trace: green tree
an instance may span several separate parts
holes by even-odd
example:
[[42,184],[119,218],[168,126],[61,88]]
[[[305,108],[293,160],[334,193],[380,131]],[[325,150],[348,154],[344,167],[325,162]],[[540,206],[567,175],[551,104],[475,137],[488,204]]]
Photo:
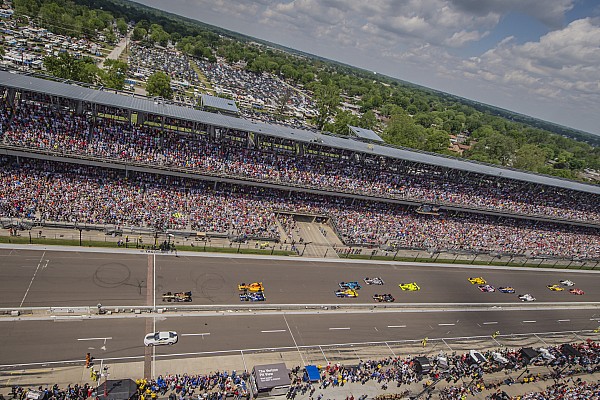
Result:
[[542,167],[546,164],[547,160],[547,154],[545,150],[533,144],[525,144],[516,151],[515,156],[515,160],[512,167],[516,168],[535,172],[539,172]]
[[435,152],[442,152],[448,149],[450,145],[450,138],[448,133],[439,129],[431,128],[426,130],[427,134],[424,150]]
[[132,36],[132,40],[137,41],[141,41],[145,39],[147,35],[147,30],[141,27],[137,26],[133,29]]
[[123,18],[118,18],[116,21],[116,25],[117,29],[121,35],[125,35],[126,34],[128,29],[128,25]]
[[156,96],[161,97],[167,99],[172,99],[173,93],[170,84],[170,77],[163,72],[162,71],[158,71],[149,76],[146,83],[146,90],[149,96]]
[[124,82],[128,66],[126,62],[111,59],[107,59],[104,63],[104,70],[100,74],[100,82],[103,84],[101,85],[119,90],[121,90],[124,88]]
[[318,114],[316,120],[317,129],[322,129],[330,117],[333,117],[337,113],[338,107],[341,101],[339,89],[333,85],[320,85],[315,92],[316,104]]
[[426,140],[426,136],[425,128],[419,125],[415,124],[413,120],[405,111],[401,111],[400,113],[393,115],[383,133],[383,139],[390,143],[405,147],[417,149],[422,149]]
[[50,74],[60,78],[81,82],[90,83],[92,84],[97,83],[97,78],[99,73],[99,69],[91,58],[87,57],[77,59],[68,53],[64,52],[55,57],[53,56],[49,56],[44,59],[44,66]]
[[496,132],[494,132],[482,138],[473,148],[469,154],[471,158],[481,161],[497,164],[508,165],[512,158],[516,149],[516,142],[511,138]]
[[325,124],[325,130],[329,131],[336,134],[343,135],[349,135],[349,130],[348,125],[356,126],[358,122],[358,117],[354,115],[349,111],[340,111],[336,114],[335,121],[331,124]]
[[19,15],[37,16],[39,11],[39,3],[35,0],[13,0],[13,7],[16,14]]
[[368,110],[361,116],[359,121],[358,124],[359,127],[367,129],[373,129],[377,124],[377,118],[375,114],[372,110]]

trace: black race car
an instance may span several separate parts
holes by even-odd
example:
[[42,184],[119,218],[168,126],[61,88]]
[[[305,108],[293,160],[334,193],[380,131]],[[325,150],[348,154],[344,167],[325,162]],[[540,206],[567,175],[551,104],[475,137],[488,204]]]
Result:
[[374,294],[373,297],[374,300],[378,302],[394,302],[395,300],[395,298],[390,294]]

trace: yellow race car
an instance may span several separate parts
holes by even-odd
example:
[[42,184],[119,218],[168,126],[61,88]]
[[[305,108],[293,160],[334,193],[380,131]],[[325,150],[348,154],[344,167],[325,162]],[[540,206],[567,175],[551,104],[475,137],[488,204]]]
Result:
[[358,297],[358,293],[357,290],[351,289],[339,289],[334,292],[337,297],[344,298],[354,298]]
[[557,284],[553,284],[551,285],[547,285],[547,288],[552,291],[564,291],[565,289],[559,285]]
[[472,278],[468,278],[468,280],[471,284],[484,285],[487,283],[486,280],[481,277],[470,277]]
[[245,284],[247,283],[242,283],[238,285],[238,289],[239,291],[260,292],[264,291],[264,287],[262,283],[263,282],[253,282],[255,283]]
[[420,290],[420,288],[415,281],[410,283],[403,283],[399,284],[399,287],[404,291],[416,291]]

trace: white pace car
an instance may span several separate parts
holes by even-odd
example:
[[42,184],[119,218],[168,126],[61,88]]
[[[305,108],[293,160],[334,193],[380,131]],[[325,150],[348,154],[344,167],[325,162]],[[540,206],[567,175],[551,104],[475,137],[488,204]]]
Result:
[[568,287],[571,287],[575,285],[573,281],[569,280],[561,280],[560,283],[561,284]]
[[537,300],[530,294],[522,294],[524,295],[519,295],[518,298],[522,301],[527,302],[531,302]]
[[161,331],[147,334],[144,339],[144,345],[147,346],[168,345],[172,345],[178,342],[178,336],[177,332],[171,331]]

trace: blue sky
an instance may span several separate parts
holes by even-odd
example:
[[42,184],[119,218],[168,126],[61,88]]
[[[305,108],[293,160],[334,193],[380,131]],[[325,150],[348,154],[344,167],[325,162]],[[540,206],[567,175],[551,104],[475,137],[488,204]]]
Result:
[[137,0],[137,2],[202,21],[214,25],[422,85],[592,133],[600,134],[600,18],[600,1],[594,0],[238,0]]

